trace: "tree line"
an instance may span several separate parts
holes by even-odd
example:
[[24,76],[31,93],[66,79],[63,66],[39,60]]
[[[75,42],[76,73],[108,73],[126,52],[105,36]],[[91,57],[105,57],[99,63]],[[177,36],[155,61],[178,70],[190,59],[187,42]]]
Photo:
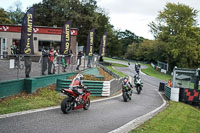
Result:
[[[132,43],[135,40],[137,40],[137,36],[133,33],[129,31],[125,31],[115,30],[113,26],[109,21],[109,17],[104,10],[97,6],[97,0],[81,0],[83,1],[77,0],[44,0],[41,2],[33,5],[35,12],[34,18],[35,22],[34,21],[34,26],[48,26],[53,27],[51,26],[63,27],[64,23],[68,20],[72,20],[72,27],[78,29],[78,33],[77,40],[80,46],[86,46],[88,33],[89,33],[90,29],[95,28],[94,49],[94,53],[98,53],[100,45],[100,40],[105,31],[108,33],[108,39],[106,49],[106,55],[111,57],[115,56],[122,57],[125,52],[126,48],[128,44],[124,45],[120,39],[125,40],[121,38],[124,38],[127,34],[127,38],[128,38],[132,38],[129,36],[134,36],[133,41],[128,39],[128,43]],[[16,9],[12,11],[13,7],[12,7],[7,11],[0,9],[0,13],[2,17],[0,20],[0,24],[21,24],[23,20],[24,13],[21,9],[21,3],[18,1],[15,5]]]
[[125,56],[127,58],[146,61],[151,62],[155,62],[158,60],[169,64],[169,69],[172,70],[175,66],[183,68],[200,68],[200,27],[198,27],[198,23],[197,16],[198,11],[186,5],[178,3],[178,4],[171,3],[167,3],[164,9],[158,13],[157,19],[149,24],[151,32],[154,36],[156,40],[149,40],[145,39],[140,43],[132,43],[128,45],[127,52]]
[[[106,48],[106,55],[110,57],[117,57],[130,59],[151,62],[157,62],[157,60],[168,63],[170,67],[170,71],[175,66],[187,68],[195,68],[200,67],[200,29],[198,26],[198,20],[196,19],[198,11],[186,5],[182,4],[167,3],[164,9],[158,13],[157,19],[149,24],[151,32],[154,36],[155,40],[149,40],[142,37],[136,35],[132,32],[128,30],[123,31],[114,29],[113,25],[110,24],[109,17],[104,10],[97,6],[97,1],[95,0],[49,0],[44,0],[41,2],[32,6],[35,8],[35,26],[53,26],[62,27],[67,20],[72,20],[72,27],[77,28],[79,33],[77,38],[79,45],[86,46],[87,37],[90,29],[95,28],[94,48],[94,52],[98,53],[99,49],[100,41],[102,35],[106,32],[108,33],[108,42]],[[17,3],[16,6],[17,7],[15,11],[11,10],[5,11],[4,9],[0,9],[0,24],[19,24],[22,22],[24,13],[20,7],[20,3]]]

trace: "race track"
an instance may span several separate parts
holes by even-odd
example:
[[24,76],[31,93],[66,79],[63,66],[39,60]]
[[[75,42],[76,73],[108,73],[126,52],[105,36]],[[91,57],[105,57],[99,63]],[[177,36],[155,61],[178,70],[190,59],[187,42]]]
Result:
[[[133,93],[132,100],[128,102],[123,102],[122,96],[118,97],[108,100],[97,102],[91,103],[90,109],[86,111],[81,109],[79,110],[73,111],[69,114],[63,114],[60,109],[54,109],[46,111],[42,111],[33,113],[3,118],[0,119],[0,133],[46,133],[44,132],[53,133],[57,132],[62,133],[106,133],[118,128],[122,126],[130,121],[151,111],[157,108],[163,104],[162,99],[156,90],[158,90],[160,80],[145,75],[139,74],[144,84],[143,90],[140,95],[136,94],[135,88]],[[128,68],[116,68],[116,69],[125,73],[133,77],[135,73],[134,68],[133,62]]]

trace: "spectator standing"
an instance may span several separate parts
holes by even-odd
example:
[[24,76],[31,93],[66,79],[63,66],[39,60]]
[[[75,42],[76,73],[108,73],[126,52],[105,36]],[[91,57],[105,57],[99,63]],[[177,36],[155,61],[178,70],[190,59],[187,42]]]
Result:
[[30,56],[24,56],[25,72],[26,78],[29,78],[30,76],[31,69],[32,61],[32,57]]
[[67,71],[65,70],[67,65],[67,63],[65,61],[65,56],[63,55],[61,59],[62,63],[62,71],[65,72]]
[[48,49],[46,48],[42,50],[42,75],[45,75],[45,71],[47,70],[48,56],[49,54],[48,53]]
[[52,74],[51,70],[52,68],[54,57],[54,48],[52,46],[49,51],[48,64],[48,74]]
[[14,41],[13,43],[10,47],[11,51],[11,55],[15,55],[16,53],[16,46]]
[[56,72],[57,61],[58,53],[55,49],[54,51],[54,55],[53,64],[53,74],[57,73]]
[[77,58],[77,65],[76,70],[79,70],[79,68],[81,64],[81,58],[83,55],[81,51],[79,51]]

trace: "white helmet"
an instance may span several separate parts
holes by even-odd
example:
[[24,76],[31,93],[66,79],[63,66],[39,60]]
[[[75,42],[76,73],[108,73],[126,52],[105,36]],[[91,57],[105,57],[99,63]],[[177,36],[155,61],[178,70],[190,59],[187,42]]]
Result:
[[83,79],[83,75],[81,74],[77,74],[76,78],[79,78],[81,81]]

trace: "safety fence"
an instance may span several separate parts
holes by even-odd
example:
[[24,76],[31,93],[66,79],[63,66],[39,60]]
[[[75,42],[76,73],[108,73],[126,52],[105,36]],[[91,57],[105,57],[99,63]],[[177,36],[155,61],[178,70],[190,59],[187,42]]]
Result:
[[164,69],[162,69],[158,66],[153,64],[152,62],[151,65],[151,66],[158,71],[169,75],[173,75],[173,73]]
[[[40,76],[45,75],[56,74],[60,74],[72,72],[76,72],[82,70],[86,70],[84,69],[96,67],[96,65],[98,62],[98,56],[96,55],[91,56],[93,57],[83,56],[80,58],[76,56],[66,56],[59,55],[54,58],[53,62],[49,63],[49,61],[48,57],[46,57],[39,55],[28,55],[31,56],[32,63],[31,64],[31,70],[29,76],[32,77]],[[7,80],[11,80],[16,79],[25,78],[26,65],[25,64],[25,56],[28,56],[26,55],[19,54],[17,55],[8,55],[6,59],[0,60],[0,67],[1,71],[3,69],[6,71],[2,71],[0,77],[0,81]],[[2,76],[7,75],[4,77]]]
[[[110,96],[115,93],[121,89],[121,85],[122,79],[113,79],[110,81],[95,81],[83,80],[84,85],[91,91],[91,96]],[[70,84],[72,80],[62,79],[57,79],[56,86],[56,90],[59,91],[63,88],[66,89],[68,89]]]
[[56,80],[59,78],[66,78],[74,75],[75,73],[73,72],[71,73],[63,74],[59,74],[43,76],[39,77],[23,79],[7,81],[0,82],[0,98],[2,98],[18,94],[24,91],[28,93],[32,93],[37,91],[38,88],[45,87],[52,84],[56,83]]

